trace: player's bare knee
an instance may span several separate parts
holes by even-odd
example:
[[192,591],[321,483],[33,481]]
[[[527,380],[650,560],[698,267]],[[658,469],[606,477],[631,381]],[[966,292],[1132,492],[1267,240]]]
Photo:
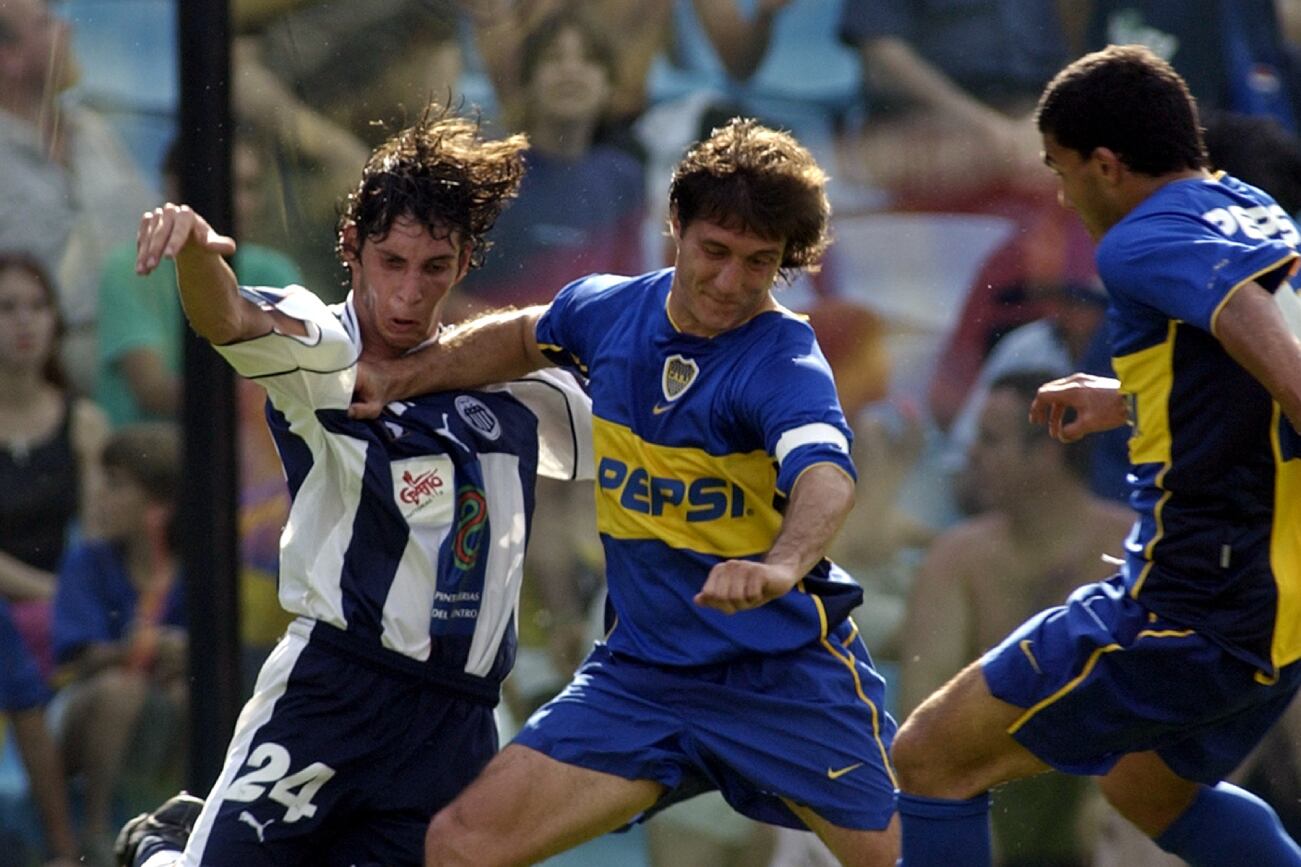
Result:
[[936,747],[931,741],[925,725],[917,721],[914,717],[906,721],[896,734],[891,751],[891,758],[902,789],[915,794],[926,794],[933,785],[933,758]]

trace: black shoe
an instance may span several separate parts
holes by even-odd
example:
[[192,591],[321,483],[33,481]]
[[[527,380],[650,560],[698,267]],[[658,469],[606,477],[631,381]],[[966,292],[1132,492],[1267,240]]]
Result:
[[146,842],[161,842],[171,844],[183,850],[204,804],[203,800],[182,792],[168,800],[155,810],[137,816],[125,823],[115,842],[114,853],[118,867],[134,867],[137,854]]

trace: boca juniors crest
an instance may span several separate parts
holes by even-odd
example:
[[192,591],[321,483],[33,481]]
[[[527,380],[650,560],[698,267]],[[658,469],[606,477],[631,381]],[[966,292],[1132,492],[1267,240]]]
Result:
[[662,372],[661,385],[664,396],[667,401],[674,401],[684,393],[696,379],[699,373],[699,368],[696,362],[679,354],[675,354],[668,357],[665,361]]

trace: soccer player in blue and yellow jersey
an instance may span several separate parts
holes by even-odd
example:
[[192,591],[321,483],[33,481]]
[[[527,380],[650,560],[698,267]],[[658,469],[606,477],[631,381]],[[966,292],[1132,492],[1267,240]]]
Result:
[[1098,241],[1097,268],[1110,294],[1109,325],[1117,380],[1076,374],[1041,387],[1030,415],[1062,441],[1129,424],[1131,504],[1137,513],[1119,575],[1075,591],[1064,604],[1034,616],[923,703],[905,722],[895,742],[904,863],[909,866],[989,864],[988,789],[1050,768],[1097,777],[1106,799],[1161,847],[1195,865],[1301,865],[1301,851],[1263,800],[1223,781],[1285,709],[1301,684],[1301,346],[1289,322],[1298,300],[1287,279],[1297,266],[1298,228],[1266,192],[1208,170],[1195,103],[1174,69],[1143,47],[1112,47],[1069,64],[1046,88],[1036,113],[1047,165],[1059,178],[1062,196]]
[[481,258],[492,222],[517,189],[523,170],[524,139],[484,140],[471,122],[431,108],[418,124],[396,133],[372,153],[339,221],[339,253],[351,277],[351,292],[342,304],[328,306],[304,287],[239,287],[225,259],[236,247],[189,207],[170,204],[145,214],[140,226],[137,269],[148,273],[165,256],[175,256],[182,307],[192,327],[236,369],[268,391],[267,418],[286,472],[292,503],[280,547],[279,599],[296,619],[268,659],[236,726],[222,772],[203,805],[182,796],[126,825],[117,852],[122,865],[419,865],[427,823],[498,751],[493,709],[516,652],[515,616],[537,474],[591,477],[589,401],[570,374],[553,370],[479,391],[423,395],[389,405],[377,420],[357,420],[347,415],[358,360],[397,357],[434,337],[447,294]]
[[427,864],[528,864],[626,823],[662,803],[715,787],[737,810],[758,820],[815,831],[845,864],[894,865],[898,847],[888,750],[894,725],[882,708],[883,685],[847,613],[862,599],[858,585],[822,555],[854,502],[850,437],[829,370],[808,323],[779,306],[772,289],[781,272],[815,267],[828,242],[825,174],[790,135],[736,119],[693,148],[676,169],[669,196],[671,230],[677,246],[676,267],[634,277],[593,275],[567,285],[548,306],[489,314],[429,350],[387,366],[366,383],[353,412],[375,412],[387,396],[492,381],[557,363],[588,376],[593,403],[598,525],[606,552],[611,628],[562,693],[532,716],[516,739],[455,802],[435,817],[426,839]]

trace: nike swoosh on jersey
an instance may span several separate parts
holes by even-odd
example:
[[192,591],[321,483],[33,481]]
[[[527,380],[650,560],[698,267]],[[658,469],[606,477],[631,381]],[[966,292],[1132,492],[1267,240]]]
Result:
[[652,412],[654,415],[658,415],[674,407],[672,403],[664,404],[656,403],[652,408]]
[[1043,674],[1039,664],[1031,649],[1033,643],[1033,639],[1024,639],[1019,642],[1019,647],[1028,659],[1037,674]]
[[864,765],[862,761],[837,770],[834,770],[830,768],[827,769],[827,775],[828,779],[835,780],[856,769]]

